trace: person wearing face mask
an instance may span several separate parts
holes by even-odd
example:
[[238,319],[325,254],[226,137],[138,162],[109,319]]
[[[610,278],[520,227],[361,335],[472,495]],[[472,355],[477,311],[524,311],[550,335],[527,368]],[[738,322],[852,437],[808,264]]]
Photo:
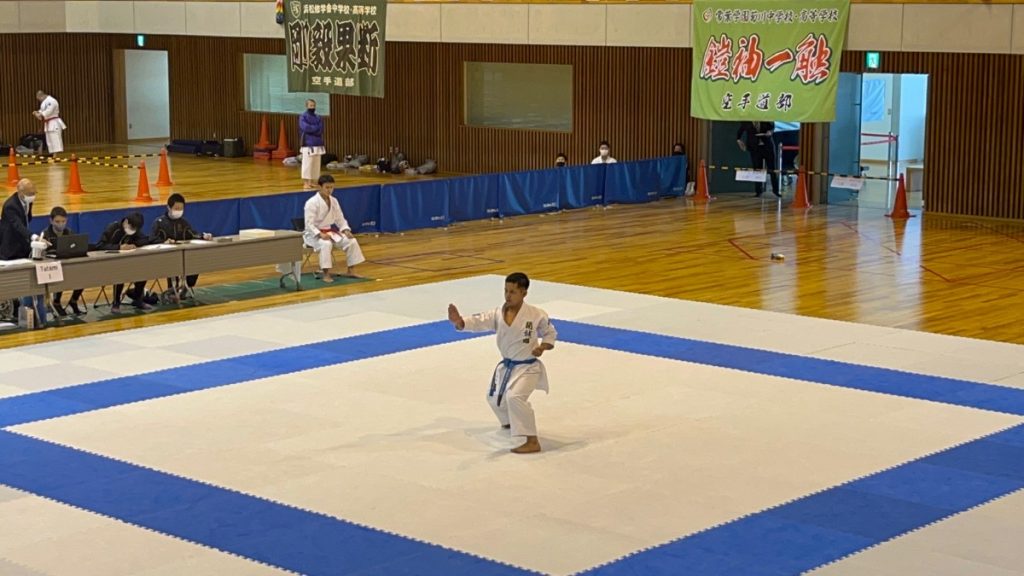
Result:
[[299,140],[301,160],[301,174],[304,182],[304,186],[307,190],[315,188],[315,182],[320,178],[321,156],[325,153],[323,133],[323,119],[316,114],[316,102],[311,99],[306,101],[306,111],[299,116]]
[[[160,242],[172,244],[188,241],[195,239],[210,240],[213,236],[208,233],[198,233],[184,217],[185,205],[185,198],[180,194],[176,193],[169,196],[166,213],[155,220],[152,229],[151,239],[155,242]],[[168,288],[173,300],[187,297],[198,281],[198,275],[190,275],[185,278],[187,289],[180,285],[180,279],[168,278]]]
[[610,155],[610,144],[606,141],[602,141],[599,146],[599,155],[592,160],[591,164],[604,164],[617,163],[616,159]]
[[555,166],[559,168],[567,167],[567,157],[565,153],[560,152],[556,155]]
[[36,197],[36,189],[34,183],[28,179],[23,179],[17,182],[16,192],[5,201],[0,212],[0,260],[11,260],[31,257],[31,247],[32,235],[28,227],[32,219],[32,213],[31,209]]
[[[32,206],[36,197],[36,189],[34,183],[28,179],[20,179],[16,186],[16,192],[5,201],[0,212],[0,260],[26,259],[31,257],[32,252],[31,243],[33,238],[28,226],[32,219]],[[21,299],[16,299],[12,301],[15,317],[17,317],[19,306],[33,306],[33,298],[29,296]],[[36,309],[46,312],[40,296],[36,301]],[[40,314],[44,325],[45,317]]]
[[[42,238],[51,246],[50,250],[54,249],[58,237],[75,233],[67,228],[68,214],[63,207],[58,206],[51,209],[50,216],[50,225],[42,232]],[[79,303],[82,299],[83,289],[73,290],[69,305],[76,316],[85,315],[88,306],[83,303],[83,307],[79,309]],[[62,292],[57,292],[52,295],[52,303],[56,314],[64,318],[68,315],[67,311],[61,303],[62,297]]]
[[673,145],[671,156],[685,156],[686,154],[684,145],[678,142]]
[[[142,215],[136,211],[119,220],[112,223],[105,229],[97,246],[100,250],[107,250],[130,251],[150,243],[142,232],[144,220]],[[136,308],[147,311],[153,307],[144,301],[146,280],[135,282],[131,291],[127,294]],[[115,314],[120,313],[120,305],[124,291],[124,284],[114,284],[113,289],[113,299],[110,311]]]

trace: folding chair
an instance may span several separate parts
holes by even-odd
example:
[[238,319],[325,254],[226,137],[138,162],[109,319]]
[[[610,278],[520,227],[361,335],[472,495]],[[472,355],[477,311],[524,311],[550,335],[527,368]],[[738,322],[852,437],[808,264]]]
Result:
[[[303,259],[297,271],[293,270],[286,272],[280,277],[279,282],[281,289],[286,287],[286,279],[290,277],[295,281],[297,290],[303,290],[301,283],[301,276],[310,259],[315,253],[314,249],[305,244],[303,239]],[[293,231],[301,232],[305,232],[305,222],[304,218],[293,218],[291,221]],[[319,270],[314,270],[314,277],[319,278]]]

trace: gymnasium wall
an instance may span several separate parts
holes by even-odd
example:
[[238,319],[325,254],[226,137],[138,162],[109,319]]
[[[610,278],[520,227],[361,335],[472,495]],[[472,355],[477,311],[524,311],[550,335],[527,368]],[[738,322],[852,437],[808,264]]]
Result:
[[[911,53],[882,53],[881,73],[916,73],[929,75],[927,116],[925,130],[925,153],[927,168],[924,183],[925,209],[930,212],[1024,220],[1024,134],[1024,55]],[[844,52],[841,64],[842,71],[863,72],[864,52]]]
[[[387,43],[386,99],[333,96],[326,134],[332,151],[382,155],[389,145],[400,145],[413,159],[436,158],[444,171],[476,172],[548,167],[560,150],[577,162],[593,158],[600,140],[609,139],[618,158],[641,158],[668,153],[674,141],[697,142],[697,122],[689,117],[690,50],[659,48],[618,48],[405,43]],[[69,128],[65,135],[69,145],[113,140],[112,50],[133,47],[133,36],[75,34],[71,35],[0,35],[0,66],[16,70],[15,81],[0,85],[0,115],[5,139],[39,128],[30,113],[36,106],[34,91],[42,86],[58,97]],[[283,53],[283,41],[267,39],[148,37],[147,49],[168,50],[171,93],[171,134],[177,138],[243,137],[251,144],[257,139],[261,114],[244,112],[242,53]],[[462,62],[466,60],[573,64],[573,131],[569,134],[462,126]],[[31,64],[31,43],[54,42],[59,37],[64,43],[47,48],[51,66],[41,67]],[[279,118],[286,118],[293,147],[295,143],[295,116],[269,116],[273,141],[277,139]]]
[[[612,46],[690,47],[692,8],[690,0],[467,0],[452,1],[393,0],[388,5],[387,41],[463,43]],[[51,32],[149,34],[265,38],[283,38],[283,28],[275,23],[273,0],[134,0],[0,0],[0,33],[46,33]],[[1024,3],[1005,0],[851,0],[849,43],[850,49],[923,52],[1024,53]]]
[[[480,172],[549,166],[556,151],[566,151],[574,163],[590,159],[600,139],[609,139],[618,159],[635,159],[667,153],[672,142],[682,140],[696,159],[703,153],[698,144],[699,122],[689,117],[690,49],[388,42],[387,98],[381,99],[333,96],[327,135],[331,151],[378,154],[397,143],[415,159],[432,156],[446,172]],[[929,171],[924,184],[927,211],[1024,220],[1024,106],[1024,55],[882,52],[882,72],[930,74],[929,105],[925,145]],[[60,97],[63,115],[72,128],[66,134],[69,145],[113,141],[112,50],[133,47],[134,37],[126,35],[81,34],[0,34],[0,66],[7,72],[0,86],[0,138],[8,140],[38,128],[30,113],[36,106],[33,94],[41,86]],[[242,53],[282,53],[283,41],[270,39],[149,36],[147,48],[168,50],[171,80],[171,127],[175,137],[243,136],[250,144],[257,139],[260,114],[243,112]],[[465,60],[573,64],[573,132],[558,133],[462,126],[462,65]],[[842,69],[861,72],[865,54],[852,50],[843,55]],[[276,140],[278,117],[271,115],[271,137]],[[819,128],[809,125],[804,130],[805,138]],[[291,128],[295,117],[285,117]]]

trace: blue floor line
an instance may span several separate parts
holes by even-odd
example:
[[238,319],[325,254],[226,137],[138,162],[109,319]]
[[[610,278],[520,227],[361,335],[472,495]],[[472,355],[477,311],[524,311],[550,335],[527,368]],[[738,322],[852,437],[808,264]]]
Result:
[[446,322],[435,322],[362,335],[302,345],[117,378],[0,399],[0,429],[8,427],[141,401],[234,384],[256,379],[276,376],[469,339],[481,335],[458,333]]
[[767,375],[796,379],[848,388],[932,401],[1017,415],[1024,415],[1024,390],[989,384],[914,373],[770,351],[567,321],[558,321],[559,339],[564,341],[661,358],[691,362]]
[[6,431],[0,431],[0,483],[89,511],[302,574],[332,576],[372,573],[383,568],[387,574],[414,574],[445,576],[520,576],[531,572],[433,545],[363,527],[337,519],[122,462]]
[[1024,489],[1024,444],[1020,444],[1024,426],[1017,427],[791,502],[584,572],[587,576],[676,576],[680,574],[698,574],[709,576],[736,574],[786,576],[800,574],[1017,491]]
[[[0,483],[168,534],[305,574],[460,575],[524,574],[529,572],[294,508],[0,430]],[[1024,427],[1017,427],[700,533],[589,571],[593,574],[770,574],[793,574],[808,570],[1024,487]],[[0,399],[0,428],[354,361],[480,337],[454,331],[446,321],[401,328]],[[1024,414],[1024,390],[622,329],[556,320],[561,341],[644,355],[1020,415]]]

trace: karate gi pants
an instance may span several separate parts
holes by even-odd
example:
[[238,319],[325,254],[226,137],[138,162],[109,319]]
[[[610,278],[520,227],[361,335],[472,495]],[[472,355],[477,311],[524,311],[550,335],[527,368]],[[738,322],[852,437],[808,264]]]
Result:
[[353,238],[350,239],[343,235],[340,241],[336,243],[329,239],[317,238],[311,244],[308,238],[305,244],[318,252],[320,269],[329,269],[333,268],[333,248],[336,246],[342,249],[346,255],[347,264],[350,268],[366,261],[357,240]]
[[488,395],[487,400],[502,426],[510,426],[510,432],[512,436],[536,436],[537,432],[534,411],[529,401],[529,397],[535,390],[541,374],[539,364],[523,366],[512,367],[513,372],[500,405],[497,404],[498,392],[505,368],[501,367],[495,372],[496,388],[494,395]]
[[301,163],[301,176],[303,180],[310,180],[316,183],[320,176],[321,170],[321,156],[324,152],[324,147],[303,147],[300,149]]
[[60,130],[46,131],[45,136],[47,144],[47,150],[50,155],[63,152],[64,149],[61,129]]

